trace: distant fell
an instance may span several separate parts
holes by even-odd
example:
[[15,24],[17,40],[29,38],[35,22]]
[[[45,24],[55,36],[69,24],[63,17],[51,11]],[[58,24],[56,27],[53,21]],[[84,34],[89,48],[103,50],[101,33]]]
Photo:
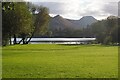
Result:
[[67,29],[65,28],[77,29],[86,28],[87,26],[92,24],[93,23],[97,22],[97,21],[94,17],[90,16],[83,16],[81,19],[77,20],[66,19],[59,15],[58,15],[54,17],[51,17],[50,22],[49,28],[53,30],[60,29],[65,29],[63,28]]

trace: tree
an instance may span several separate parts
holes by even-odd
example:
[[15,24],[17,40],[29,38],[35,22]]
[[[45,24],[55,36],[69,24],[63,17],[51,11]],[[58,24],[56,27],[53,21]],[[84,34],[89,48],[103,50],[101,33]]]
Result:
[[11,41],[11,37],[14,37],[14,44],[18,43],[16,41],[16,36],[18,36],[22,34],[26,35],[30,33],[32,29],[31,27],[32,19],[30,12],[25,2],[18,2],[20,3],[14,2],[4,2],[2,6],[3,12],[2,10],[3,19],[2,17],[3,30],[2,28],[3,36],[3,41],[6,40],[4,41],[8,41],[8,39],[9,37]]
[[118,18],[118,42],[120,46],[120,35],[119,37],[120,33],[120,18]]
[[33,26],[32,15],[29,10],[27,5],[25,4],[27,3],[21,3],[20,5],[20,2],[18,6],[17,4],[19,10],[17,12],[19,13],[19,17],[18,15],[19,19],[20,17],[19,26],[21,26],[19,33],[19,35],[22,39],[23,40],[23,44],[25,44],[25,38],[30,36],[32,34],[30,34],[33,30]]
[[111,41],[109,40],[112,44],[113,44],[118,42],[118,33],[117,35],[118,31],[118,23],[117,25],[118,21],[118,17],[113,16],[109,16],[107,19],[107,27],[106,25],[107,29],[107,33],[106,31],[107,35],[107,36],[111,37]]
[[[30,42],[31,38],[35,36],[36,35],[42,35],[48,32],[47,31],[47,30],[50,16],[49,18],[49,12],[48,8],[40,6],[41,7],[39,7],[36,9],[32,9],[33,13],[32,11],[33,15],[35,15],[35,17],[34,28],[31,36],[27,42],[26,43],[26,44]],[[35,14],[35,10],[37,10],[38,14]]]
[[109,16],[107,19],[99,21],[91,25],[92,32],[95,36],[96,37],[98,42],[104,44],[108,44],[106,45],[111,44],[115,44],[119,42],[118,34],[119,26],[118,27],[119,23],[118,17],[113,16]]
[[[12,15],[14,8],[14,3],[10,2],[3,2],[2,5],[2,43],[3,45],[7,45],[8,43],[9,37],[13,34],[11,33],[12,31],[12,27],[14,27],[13,24],[14,20],[13,22],[14,19],[13,14]],[[10,38],[10,40],[11,40],[11,39]]]

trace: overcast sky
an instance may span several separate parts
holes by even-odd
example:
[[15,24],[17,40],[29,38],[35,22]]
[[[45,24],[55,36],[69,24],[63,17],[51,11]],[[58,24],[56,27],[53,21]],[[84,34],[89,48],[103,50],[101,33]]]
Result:
[[32,2],[37,5],[42,5],[48,7],[50,11],[50,15],[53,16],[58,15],[58,14],[65,18],[78,20],[79,19],[83,16],[92,16],[99,20],[101,19],[105,19],[107,17],[111,15],[117,16],[118,14],[118,4],[119,0],[25,0],[28,1]]

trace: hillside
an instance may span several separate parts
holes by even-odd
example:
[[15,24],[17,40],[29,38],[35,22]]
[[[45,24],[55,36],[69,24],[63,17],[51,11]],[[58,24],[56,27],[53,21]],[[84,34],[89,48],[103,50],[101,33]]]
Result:
[[71,22],[77,26],[79,27],[77,28],[86,28],[87,26],[92,24],[93,23],[97,22],[97,21],[94,17],[90,16],[85,16],[83,17],[79,20],[68,20]]
[[[50,32],[51,30],[52,34],[51,36],[56,37],[76,37],[76,36],[80,37],[80,31],[78,30],[82,30],[82,29],[87,27],[87,26],[92,24],[98,21],[93,17],[91,16],[85,16],[78,20],[74,20],[66,19],[59,15],[58,15],[54,17],[52,17],[50,18],[49,29]],[[82,33],[81,36],[82,38]]]
[[74,20],[66,19],[59,15],[58,15],[54,17],[51,17],[50,22],[50,26],[48,27],[52,30],[57,30],[55,29],[60,30],[58,29],[62,30],[67,28],[74,29],[80,29],[85,28],[88,26],[86,25],[91,25],[93,23],[97,22],[97,21],[94,17],[90,16],[85,16],[78,20]]
[[69,21],[70,20],[65,19],[59,15],[58,15],[54,17],[51,17],[50,22],[50,26],[49,26],[51,30],[55,30],[58,29],[56,30],[61,29],[62,30],[68,28],[75,28],[76,25]]

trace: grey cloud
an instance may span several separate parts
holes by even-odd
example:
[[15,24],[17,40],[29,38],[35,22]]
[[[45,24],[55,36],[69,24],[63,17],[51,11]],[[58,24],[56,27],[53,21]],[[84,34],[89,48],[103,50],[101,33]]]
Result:
[[104,5],[102,10],[106,13],[108,13],[112,15],[118,15],[118,3],[116,2],[110,2]]
[[118,15],[120,18],[120,2],[119,0],[118,7]]
[[79,16],[88,16],[99,17],[97,16],[101,17],[99,16],[103,17],[99,14],[102,14],[100,9],[98,10],[93,10],[90,8],[86,8],[85,10],[84,8],[84,13],[80,12],[79,11]]
[[103,4],[99,10],[94,10],[94,11],[89,8],[87,8],[85,9],[85,13],[83,13],[79,12],[79,15],[82,16],[87,16],[91,15],[89,16],[100,17],[105,17],[106,16],[107,18],[108,14],[117,16],[118,12],[118,3],[116,2],[110,2],[108,3],[103,3]]
[[51,14],[65,14],[66,12],[64,9],[65,4],[64,3],[52,2],[40,2],[36,3],[33,3],[40,6],[41,5],[49,8]]
[[100,12],[98,11],[86,10],[85,13],[80,13],[80,16],[94,16],[100,14]]
[[[109,2],[107,3],[102,3],[104,4],[100,6],[102,7],[98,10],[91,10],[91,8],[89,7],[84,10],[84,13],[81,12],[81,10],[79,10],[76,12],[74,13],[77,13],[72,15],[77,15],[78,17],[81,16],[92,16],[96,17],[94,16],[98,17],[102,17],[106,16],[107,18],[108,14],[115,15],[119,14],[118,13],[118,3],[116,2]],[[50,14],[54,14],[67,15],[69,13],[71,13],[75,11],[71,9],[66,9],[67,4],[66,3],[54,2],[37,2],[39,3],[34,2],[34,4],[41,5],[48,7],[50,11]],[[88,4],[87,2],[85,6]],[[95,7],[94,5],[93,7]]]

